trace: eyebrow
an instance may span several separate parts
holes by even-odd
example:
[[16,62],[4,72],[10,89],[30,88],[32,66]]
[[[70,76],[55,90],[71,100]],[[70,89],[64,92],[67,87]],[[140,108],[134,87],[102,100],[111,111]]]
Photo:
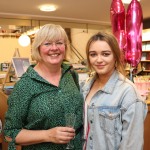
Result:
[[101,52],[113,52],[110,50],[104,50]]
[[[100,52],[113,52],[110,50],[103,50]],[[89,50],[89,54],[91,52],[97,52],[95,50],[91,50],[90,52]]]

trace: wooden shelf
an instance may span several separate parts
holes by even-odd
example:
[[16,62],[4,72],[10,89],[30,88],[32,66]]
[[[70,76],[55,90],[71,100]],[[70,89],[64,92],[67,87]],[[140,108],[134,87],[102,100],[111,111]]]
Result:
[[148,62],[149,64],[150,60],[141,60],[141,62],[146,62],[147,63]]
[[150,50],[142,50],[143,53],[149,53],[150,51]]
[[143,72],[150,72],[150,70],[143,70]]
[[140,62],[141,66],[141,67],[143,71],[143,75],[150,75],[150,41],[143,41],[142,44],[142,50],[143,48],[142,53],[141,64]]

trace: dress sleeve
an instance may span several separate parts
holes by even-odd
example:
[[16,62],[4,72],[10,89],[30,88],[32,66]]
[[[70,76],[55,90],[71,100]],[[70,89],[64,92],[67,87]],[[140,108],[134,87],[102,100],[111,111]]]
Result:
[[143,145],[144,141],[143,142],[144,128],[144,120],[146,116],[147,112],[147,106],[144,102],[140,101],[137,101],[129,106],[126,111],[123,112],[122,117],[123,128],[122,131],[122,140],[119,149],[120,150],[139,150],[143,149]]
[[22,129],[25,123],[26,117],[27,117],[28,109],[30,102],[31,96],[29,90],[30,89],[25,86],[22,86],[21,83],[18,83],[14,88],[12,93],[11,94],[8,99],[8,109],[5,116],[4,131],[5,140],[8,142],[9,142],[9,149],[14,150],[15,150],[15,139],[17,135]]

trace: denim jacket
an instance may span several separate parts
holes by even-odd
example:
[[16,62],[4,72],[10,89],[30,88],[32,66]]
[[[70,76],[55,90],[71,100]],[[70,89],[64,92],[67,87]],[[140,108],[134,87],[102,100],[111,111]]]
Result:
[[[118,72],[114,70],[114,72],[102,90],[97,91],[91,100],[89,105],[87,107],[87,114],[85,118],[85,122],[87,121],[90,127],[87,140],[86,146],[86,150],[143,150],[143,144],[144,120],[146,116],[147,112],[147,105],[143,102],[141,97],[137,91],[133,83]],[[91,78],[82,88],[83,95],[85,100],[90,89],[96,77]]]

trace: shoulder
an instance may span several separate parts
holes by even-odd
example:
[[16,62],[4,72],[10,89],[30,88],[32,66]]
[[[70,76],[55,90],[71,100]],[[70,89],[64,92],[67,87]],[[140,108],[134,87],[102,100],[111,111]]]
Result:
[[120,83],[121,87],[120,86],[120,91],[122,91],[122,96],[123,98],[122,105],[127,108],[128,107],[133,104],[135,104],[139,102],[142,104],[143,104],[143,99],[136,87],[134,83],[128,79],[126,78],[123,79],[123,78],[119,76]]
[[26,90],[30,88],[32,84],[32,81],[30,77],[24,74],[23,77],[20,78],[16,83],[14,87],[14,89],[19,89],[17,90],[24,89],[25,87]]
[[94,75],[87,78],[87,79],[81,82],[80,83],[80,87],[81,91],[83,94],[87,94],[90,90],[92,85],[95,80],[96,76]]
[[13,90],[9,97],[9,99],[16,99],[17,98],[18,99],[22,97],[27,97],[25,96],[30,95],[30,91],[32,91],[32,89],[30,85],[29,86],[30,82],[28,82],[28,81],[24,79],[21,79],[18,81],[17,82],[14,86]]
[[118,76],[118,80],[120,84],[121,86],[122,84],[122,89],[129,91],[131,91],[135,93],[135,94],[139,94],[139,93],[136,88],[135,84],[126,77],[119,73]]
[[15,96],[16,94],[17,97],[26,95],[27,94],[31,94],[31,92],[33,88],[34,82],[30,76],[32,76],[30,74],[31,70],[33,70],[30,66],[27,71],[28,72],[25,72],[22,76],[16,83],[14,86],[14,88],[11,94],[11,95]]

